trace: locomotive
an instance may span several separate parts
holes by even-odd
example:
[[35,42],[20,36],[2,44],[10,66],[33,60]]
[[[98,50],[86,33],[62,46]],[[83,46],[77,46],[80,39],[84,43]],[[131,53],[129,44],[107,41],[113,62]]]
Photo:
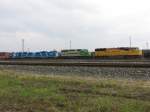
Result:
[[139,48],[135,47],[120,47],[116,48],[96,48],[94,52],[90,52],[86,49],[71,49],[61,50],[60,52],[56,51],[48,51],[30,52],[11,52],[13,53],[5,52],[1,52],[0,54],[0,58],[1,60],[12,59],[45,59],[50,59],[48,58],[55,59],[74,59],[98,59],[96,58],[103,59],[122,59],[139,58],[150,58],[150,50],[140,50]]
[[135,47],[130,48],[128,47],[120,47],[116,48],[101,48],[95,49],[95,57],[98,58],[125,58],[123,59],[130,58],[141,58],[143,54],[142,53],[142,52],[139,48]]
[[54,58],[59,56],[60,55],[59,52],[55,51],[41,51],[39,52],[16,52],[12,53],[10,58],[14,59],[18,59],[31,58],[37,58],[35,59],[40,58]]
[[78,59],[85,58],[90,58],[91,56],[90,52],[86,49],[70,49],[66,50],[63,50],[62,49],[60,58],[68,58],[75,59],[76,57],[76,59],[80,58]]

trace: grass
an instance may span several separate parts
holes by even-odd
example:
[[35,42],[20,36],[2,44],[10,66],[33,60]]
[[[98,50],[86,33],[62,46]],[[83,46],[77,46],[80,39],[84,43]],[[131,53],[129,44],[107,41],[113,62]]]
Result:
[[70,76],[65,76],[39,75],[27,73],[19,73],[14,71],[2,70],[0,72],[0,112],[150,112],[150,81],[134,80],[104,79],[88,77]]

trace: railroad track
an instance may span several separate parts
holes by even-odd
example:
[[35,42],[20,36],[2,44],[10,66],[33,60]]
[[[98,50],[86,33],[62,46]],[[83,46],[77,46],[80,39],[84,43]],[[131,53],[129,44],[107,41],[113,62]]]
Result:
[[0,65],[26,65],[30,66],[28,65],[35,66],[82,66],[97,67],[138,67],[142,68],[140,67],[149,68],[150,66],[150,62],[81,62],[83,61],[79,62],[74,62],[76,61],[72,62],[73,61],[69,62],[64,61],[60,62],[49,62],[51,61],[47,62],[43,61],[44,62],[40,61],[0,61]]
[[49,58],[51,59],[14,59],[0,60],[3,61],[24,61],[39,62],[144,62],[142,63],[146,62],[149,62],[150,64],[150,59],[53,59]]

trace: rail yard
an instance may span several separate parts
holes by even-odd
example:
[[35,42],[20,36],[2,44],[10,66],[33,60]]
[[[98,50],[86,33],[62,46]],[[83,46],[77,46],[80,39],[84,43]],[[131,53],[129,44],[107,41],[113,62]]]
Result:
[[[88,50],[84,49],[62,50],[61,52],[55,51],[24,52],[18,52],[8,53],[6,52],[0,53],[0,111],[7,112],[11,111],[18,112],[40,111],[47,112],[51,111],[54,112],[69,112],[73,110],[73,112],[84,112],[85,110],[88,112],[113,112],[115,107],[116,110],[119,110],[115,112],[126,112],[130,111],[137,112],[149,112],[150,108],[150,69],[150,65],[149,50],[141,50],[137,48],[111,48],[107,49],[104,48],[96,49],[94,52],[89,52]],[[79,110],[82,108],[84,111]]]
[[137,47],[119,47],[117,48],[96,48],[94,52],[90,52],[86,49],[75,49],[61,50],[61,52],[55,51],[49,51],[29,52],[11,52],[13,53],[5,52],[1,52],[0,55],[0,64],[9,65],[31,65],[58,66],[91,66],[96,67],[94,66],[105,67],[150,67],[150,60],[149,56],[150,52],[149,50],[141,50]]
[[[7,111],[22,112],[26,112],[34,110],[38,111],[49,112],[49,111],[56,112],[69,112],[73,110],[73,112],[83,112],[86,110],[88,112],[113,112],[115,107],[116,112],[126,112],[130,111],[137,112],[149,112],[150,108],[150,69],[150,65],[149,50],[143,51],[136,48],[112,48],[110,49],[96,49],[95,52],[91,52],[91,53],[86,50],[81,49],[67,50],[62,50],[62,52],[52,51],[27,52],[5,53],[0,53],[0,111],[9,112]],[[83,111],[79,109],[81,109],[85,110]]]
[[150,112],[150,5],[150,0],[0,0],[0,112]]

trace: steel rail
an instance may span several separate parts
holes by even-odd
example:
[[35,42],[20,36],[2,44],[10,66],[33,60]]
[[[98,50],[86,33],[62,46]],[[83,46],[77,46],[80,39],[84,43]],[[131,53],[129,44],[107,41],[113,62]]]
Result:
[[0,61],[0,65],[26,65],[30,66],[28,65],[35,66],[81,66],[96,67],[139,67],[146,68],[150,68],[150,63],[148,62],[40,62],[36,61],[38,62],[34,61],[35,62],[29,61]]

